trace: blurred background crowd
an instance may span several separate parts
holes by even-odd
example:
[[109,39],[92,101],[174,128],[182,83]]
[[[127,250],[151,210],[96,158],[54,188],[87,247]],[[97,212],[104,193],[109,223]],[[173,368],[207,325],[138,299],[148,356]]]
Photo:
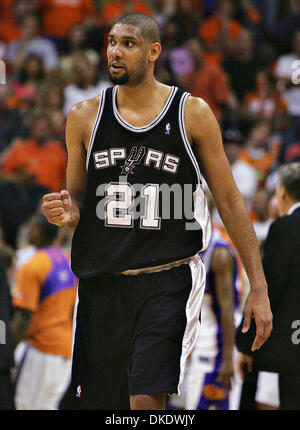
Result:
[[107,77],[106,56],[106,35],[113,21],[124,13],[134,11],[150,14],[156,18],[162,29],[163,51],[156,68],[157,79],[167,84],[179,86],[208,102],[220,123],[224,136],[224,145],[238,185],[247,202],[259,239],[264,240],[269,222],[274,216],[274,201],[272,197],[276,181],[276,172],[280,164],[300,159],[300,88],[297,84],[297,59],[300,60],[300,0],[151,0],[127,0],[123,1],[87,0],[0,0],[0,57],[6,64],[6,85],[0,85],[0,213],[3,241],[13,248],[17,247],[20,228],[35,210],[41,197],[47,190],[58,191],[64,186],[66,161],[64,134],[66,118],[71,107],[78,102],[97,95],[102,88],[110,85]]
[[[163,50],[156,67],[157,80],[167,84],[179,86],[197,97],[201,97],[209,103],[221,126],[225,150],[238,186],[247,204],[260,244],[266,238],[270,223],[278,216],[274,195],[278,169],[282,164],[300,160],[300,88],[298,81],[300,74],[300,0],[40,0],[0,0],[0,58],[6,65],[6,84],[0,84],[0,211],[1,247],[5,258],[8,278],[13,279],[12,266],[20,264],[34,254],[28,233],[29,220],[38,210],[42,195],[50,191],[59,191],[65,187],[66,152],[64,132],[67,115],[71,107],[82,100],[96,96],[102,88],[110,86],[107,74],[106,53],[107,33],[115,19],[127,12],[140,12],[152,15],[161,25]],[[70,238],[66,232],[60,232],[56,243],[69,250]]]

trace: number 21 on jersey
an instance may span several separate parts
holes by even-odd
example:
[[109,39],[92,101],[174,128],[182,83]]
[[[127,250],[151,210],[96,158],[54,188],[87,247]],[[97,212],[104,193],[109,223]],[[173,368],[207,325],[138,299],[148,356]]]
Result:
[[133,228],[136,217],[140,217],[140,228],[145,229],[160,229],[161,219],[158,215],[159,213],[159,184],[146,184],[141,189],[140,198],[144,200],[144,213],[140,215],[137,210],[137,201],[134,187],[129,183],[124,182],[120,183],[112,182],[106,186],[105,195],[107,197],[107,201],[104,206],[105,222],[105,227],[118,227]]

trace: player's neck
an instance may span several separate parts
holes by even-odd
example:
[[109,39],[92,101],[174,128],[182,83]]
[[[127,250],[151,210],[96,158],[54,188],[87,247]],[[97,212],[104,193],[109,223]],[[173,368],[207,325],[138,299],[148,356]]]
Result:
[[120,107],[124,106],[138,109],[144,107],[146,108],[147,106],[151,107],[152,105],[157,99],[158,94],[160,93],[163,85],[157,81],[152,77],[151,79],[147,79],[143,80],[140,84],[134,86],[126,85],[120,85],[118,89],[117,100],[119,108]]

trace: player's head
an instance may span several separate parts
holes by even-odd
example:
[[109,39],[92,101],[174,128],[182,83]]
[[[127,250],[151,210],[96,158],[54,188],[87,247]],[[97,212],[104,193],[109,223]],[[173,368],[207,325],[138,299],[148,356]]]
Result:
[[41,144],[48,140],[51,135],[51,122],[50,118],[46,115],[42,113],[32,116],[30,123],[30,137],[36,141],[40,144]]
[[290,207],[295,203],[300,201],[300,162],[293,162],[295,163],[284,164],[279,170],[279,178],[276,189],[276,195],[278,203],[279,213],[281,216],[286,215]]
[[195,37],[194,37],[187,40],[186,45],[186,46],[193,61],[195,66],[198,67],[202,65],[204,61],[204,51],[203,46],[199,38]]
[[156,21],[150,16],[140,13],[134,13],[125,15],[115,22],[108,36],[109,39],[107,51],[109,74],[110,79],[113,83],[121,85],[127,84],[130,85],[137,85],[143,81],[148,73],[154,73],[154,65],[161,51],[160,36],[160,30]]
[[29,242],[38,248],[49,246],[53,243],[57,236],[58,230],[57,226],[49,223],[44,215],[38,214],[32,217],[29,222],[28,229],[28,238]]
[[232,166],[237,160],[241,151],[243,144],[243,137],[241,133],[238,129],[228,129],[223,133],[223,137],[224,149],[229,162]]

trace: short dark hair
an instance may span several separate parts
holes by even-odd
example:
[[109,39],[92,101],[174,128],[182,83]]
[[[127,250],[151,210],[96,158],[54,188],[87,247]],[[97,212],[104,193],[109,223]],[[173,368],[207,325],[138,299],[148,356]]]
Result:
[[228,129],[223,132],[223,140],[224,144],[229,143],[233,143],[237,145],[241,145],[243,142],[243,136],[239,129]]
[[293,162],[284,165],[280,167],[279,172],[279,181],[280,185],[284,187],[292,200],[296,201],[300,201],[300,162]]
[[44,246],[51,245],[56,238],[57,236],[58,231],[58,227],[54,224],[50,224],[45,216],[41,214],[36,214],[34,217],[34,221],[38,227],[40,231],[40,233],[42,240]]
[[148,15],[141,13],[131,13],[124,15],[114,22],[113,27],[117,24],[124,24],[131,25],[140,29],[142,34],[143,38],[148,40],[153,43],[157,42],[161,43],[161,33],[159,25],[156,20],[152,17]]
[[5,270],[8,270],[13,266],[15,255],[14,249],[9,246],[5,244],[1,244],[0,247],[0,258],[1,258],[4,265]]

